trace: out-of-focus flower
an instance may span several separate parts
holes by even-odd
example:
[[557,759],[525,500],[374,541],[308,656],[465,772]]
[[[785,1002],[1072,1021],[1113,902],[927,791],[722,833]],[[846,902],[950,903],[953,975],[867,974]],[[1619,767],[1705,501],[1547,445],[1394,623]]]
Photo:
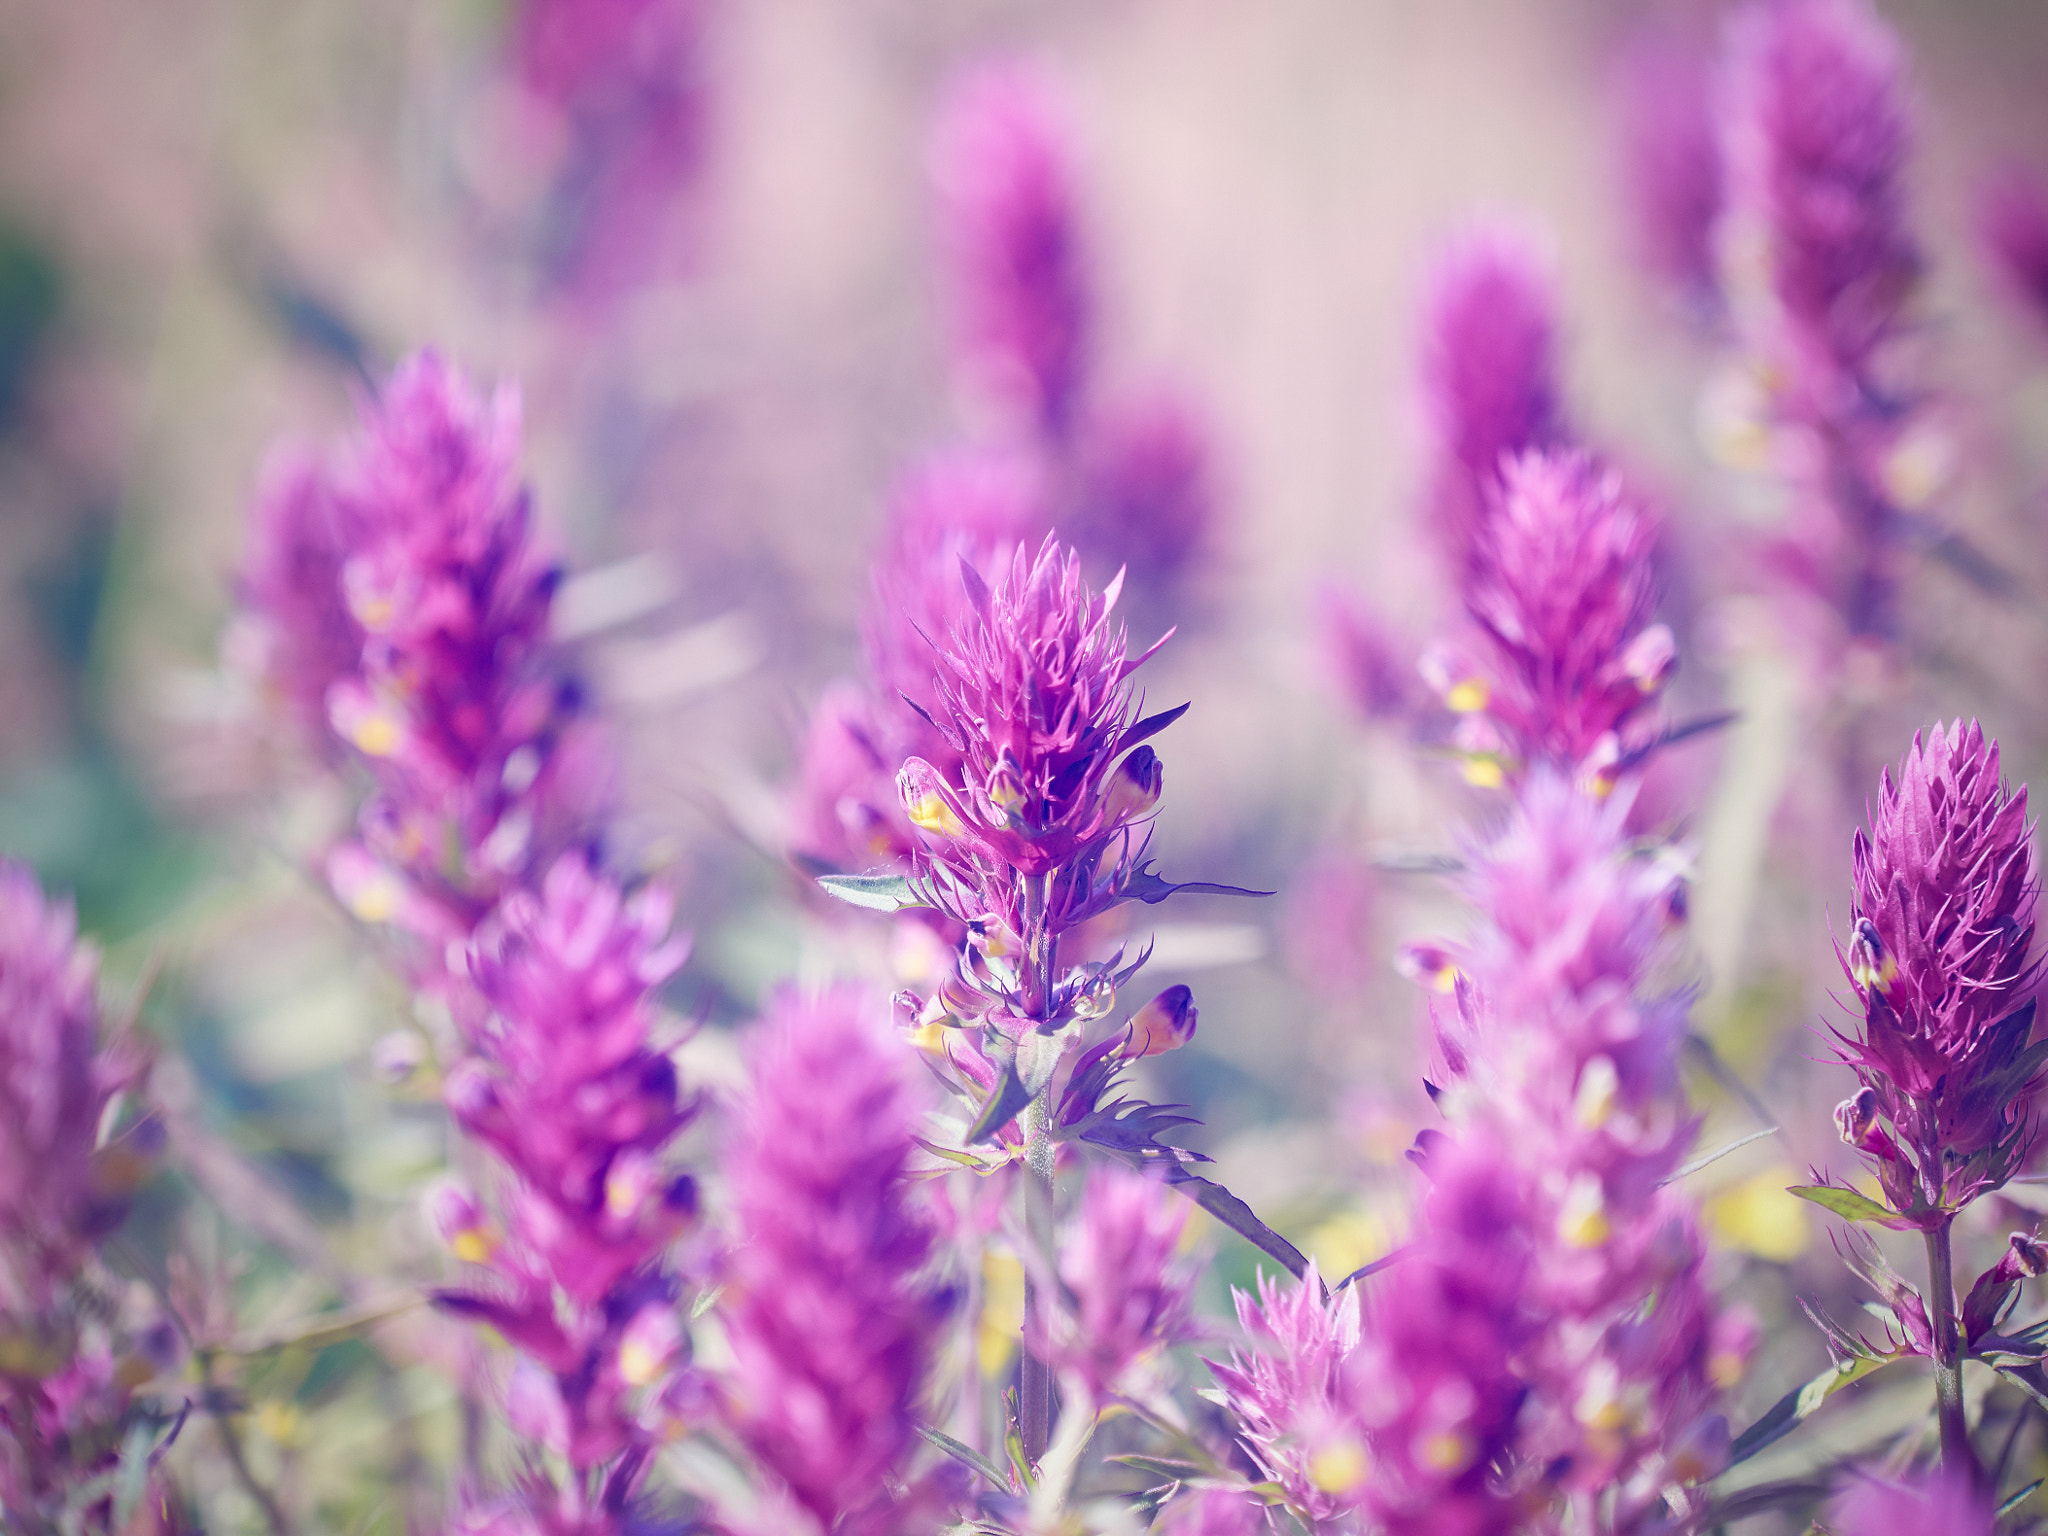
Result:
[[589,839],[610,787],[608,764],[579,718],[580,690],[548,636],[549,611],[560,573],[536,548],[527,496],[514,479],[518,437],[518,404],[507,389],[485,399],[431,352],[402,364],[366,415],[364,432],[332,479],[340,523],[351,541],[341,568],[341,595],[363,641],[356,665],[328,689],[329,720],[376,785],[360,819],[359,851],[343,850],[336,874],[355,871],[342,892],[362,915],[407,920],[436,944],[466,935],[506,890],[532,883],[561,850]]
[[582,297],[604,298],[660,272],[666,258],[672,261],[684,233],[677,226],[703,161],[707,112],[702,36],[707,6],[700,0],[521,0],[510,20],[511,48],[528,109],[543,119],[526,130],[529,139],[561,139],[560,165],[546,208],[541,257],[546,278]]
[[251,524],[249,546],[237,591],[247,619],[243,634],[253,641],[248,659],[264,684],[282,703],[304,747],[330,762],[341,755],[342,745],[330,725],[328,690],[358,669],[363,643],[362,630],[344,600],[340,573],[354,541],[344,522],[349,509],[335,496],[325,469],[301,452],[278,454],[265,471]]
[[1209,551],[1218,518],[1211,437],[1186,404],[1162,394],[1147,400],[1094,413],[1080,447],[1078,504],[1062,523],[1068,538],[1105,569],[1126,568],[1149,590],[1174,591]]
[[1151,1353],[1195,1337],[1189,1299],[1195,1273],[1179,1253],[1192,1205],[1152,1179],[1111,1166],[1092,1171],[1076,1219],[1059,1246],[1058,1277],[1069,1303],[1050,1318],[1035,1319],[1034,1331],[1062,1376],[1080,1383],[1098,1405]]
[[1423,358],[1425,401],[1439,456],[1435,510],[1437,531],[1459,572],[1471,554],[1486,514],[1489,492],[1505,456],[1562,442],[1566,431],[1558,395],[1553,284],[1544,265],[1526,240],[1497,229],[1470,232],[1444,256],[1428,303]]
[[1463,658],[1447,647],[1425,657],[1425,675],[1460,722],[1454,744],[1474,763],[1506,779],[1539,762],[1587,779],[1603,790],[1640,757],[1652,737],[1658,702],[1677,661],[1671,632],[1655,622],[1655,521],[1624,492],[1617,474],[1581,452],[1531,452],[1502,461],[1485,520],[1474,538],[1462,585],[1465,606],[1487,642],[1485,660]]
[[52,1530],[69,1497],[116,1465],[134,1387],[159,1373],[148,1340],[128,1338],[119,1306],[95,1297],[103,1288],[83,1283],[96,1241],[119,1224],[160,1132],[150,1119],[102,1145],[101,1127],[116,1096],[136,1084],[143,1063],[121,1047],[102,1044],[96,991],[97,955],[79,940],[71,906],[49,901],[27,867],[0,860],[0,1515],[9,1529]]
[[1234,1291],[1237,1316],[1246,1340],[1245,1350],[1233,1350],[1228,1364],[1210,1361],[1225,1404],[1237,1421],[1246,1449],[1264,1476],[1279,1484],[1291,1509],[1310,1522],[1328,1521],[1360,1506],[1370,1474],[1369,1453],[1353,1400],[1355,1378],[1350,1366],[1361,1336],[1357,1288],[1347,1286],[1325,1299],[1320,1276],[1312,1260],[1301,1281],[1289,1284],[1260,1273],[1256,1296]]
[[1897,1482],[1866,1474],[1857,1476],[1836,1502],[1827,1527],[1841,1536],[1919,1536],[1938,1531],[1948,1536],[1990,1536],[1996,1525],[1990,1503],[1972,1488],[1962,1474],[1937,1474],[1913,1481]]
[[1438,1013],[1443,1105],[1458,1135],[1488,1135],[1533,1174],[1524,1207],[1532,1258],[1524,1294],[1540,1326],[1520,1356],[1519,1371],[1531,1391],[1518,1436],[1523,1455],[1562,1491],[1615,1487],[1628,1520],[1661,1507],[1668,1493],[1714,1472],[1726,1428],[1714,1413],[1714,1313],[1701,1273],[1703,1250],[1687,1200],[1667,1185],[1695,1134],[1677,1076],[1686,1018],[1684,996],[1644,995],[1672,917],[1673,861],[1631,852],[1625,833],[1629,791],[1596,800],[1546,772],[1526,781],[1508,828],[1469,858],[1468,894],[1485,919],[1472,943],[1454,951],[1455,995]]
[[1766,460],[1784,474],[1793,493],[1787,525],[1766,550],[1765,567],[1831,612],[1839,633],[1824,655],[1849,642],[1888,642],[1894,629],[1904,511],[1921,511],[1940,491],[1939,477],[1910,472],[1933,428],[1896,362],[1923,262],[1906,224],[1903,170],[1911,139],[1904,101],[1902,50],[1864,0],[1795,0],[1751,9],[1734,32],[1723,135],[1729,207],[1722,233],[1724,271],[1732,315],[1755,384]]
[[1407,1251],[1376,1287],[1367,1310],[1361,1346],[1347,1364],[1351,1396],[1371,1453],[1362,1493],[1375,1528],[1396,1536],[1504,1536],[1523,1527],[1524,1501],[1500,1469],[1514,1465],[1515,1427],[1526,1388],[1512,1367],[1535,1333],[1526,1292],[1533,1261],[1522,1162],[1482,1132],[1440,1143],[1428,1160],[1432,1188]]
[[900,1477],[917,1438],[916,1415],[933,1340],[952,1299],[926,1276],[933,1234],[907,1183],[916,1105],[907,1054],[873,1022],[864,996],[844,988],[808,997],[786,994],[773,1003],[752,1053],[751,1096],[727,1160],[738,1240],[727,1260],[726,1324],[734,1359],[725,1387],[728,1419],[755,1456],[824,1530],[887,1530],[888,1480]]
[[1712,108],[1710,56],[1700,41],[1673,28],[1645,28],[1632,42],[1622,59],[1621,96],[1626,184],[1642,259],[1694,311],[1708,315],[1719,305],[1714,235],[1723,200],[1721,153]]
[[958,753],[927,717],[939,664],[935,647],[972,616],[961,564],[992,574],[1007,564],[1011,551],[1043,523],[1038,470],[1017,454],[965,451],[933,457],[909,477],[891,503],[889,527],[873,572],[874,590],[864,628],[868,679],[829,688],[813,714],[792,809],[794,849],[814,862],[845,870],[907,867],[917,834],[897,791],[897,774],[906,759],[918,755],[948,774],[956,770]]
[[2025,1158],[2034,1133],[2032,1099],[2043,1078],[2038,1056],[2030,1052],[2040,963],[2029,958],[2039,894],[2024,787],[2009,792],[2000,780],[1999,750],[1976,723],[1957,723],[1916,737],[1895,778],[1886,770],[1867,835],[1859,830],[1854,845],[1856,904],[1842,962],[1865,1016],[1860,1038],[1838,1034],[1840,1054],[1863,1086],[1836,1111],[1842,1136],[1873,1164],[1895,1208],[1927,1225],[1946,1220],[1963,1204],[2003,1184]]
[[1994,181],[1984,194],[1979,220],[1984,247],[2011,291],[2044,325],[2048,325],[2048,179],[2013,168]]
[[696,1214],[695,1184],[673,1166],[667,1149],[697,1107],[680,1089],[674,1063],[652,1038],[654,992],[681,962],[685,946],[668,938],[671,902],[653,886],[628,897],[573,856],[565,856],[537,891],[513,893],[471,944],[465,964],[471,987],[456,998],[471,1053],[449,1074],[445,1095],[459,1125],[498,1155],[505,1167],[502,1231],[466,1191],[443,1189],[431,1214],[454,1255],[482,1271],[477,1283],[436,1296],[447,1309],[490,1323],[525,1356],[514,1376],[511,1407],[516,1426],[584,1471],[630,1456],[649,1442],[634,1407],[641,1394],[657,1396],[686,1354],[674,1320],[678,1286],[663,1257]]
[[961,373],[980,396],[1055,437],[1071,426],[1079,407],[1089,338],[1089,288],[1076,213],[1070,147],[1049,83],[1036,71],[1016,61],[1000,61],[969,71],[953,83],[941,113],[931,153],[953,286]]

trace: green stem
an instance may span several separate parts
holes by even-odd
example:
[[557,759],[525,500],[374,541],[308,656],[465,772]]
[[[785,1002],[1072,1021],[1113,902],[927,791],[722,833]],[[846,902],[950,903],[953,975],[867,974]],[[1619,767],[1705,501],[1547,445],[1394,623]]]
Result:
[[1052,1420],[1052,1376],[1049,1364],[1028,1346],[1028,1328],[1041,1309],[1040,1285],[1056,1274],[1054,1157],[1056,1149],[1050,1133],[1050,1110],[1043,1096],[1027,1109],[1026,1179],[1024,1192],[1026,1233],[1031,1252],[1025,1264],[1025,1314],[1027,1334],[1020,1375],[1020,1429],[1027,1457],[1035,1465],[1043,1458],[1049,1442]]
[[1930,1280],[1928,1304],[1933,1330],[1933,1355],[1937,1413],[1944,1470],[1951,1475],[1961,1472],[1974,1485],[1981,1483],[1981,1473],[1970,1442],[1961,1379],[1962,1352],[1953,1285],[1950,1220],[1945,1218],[1926,1233]]

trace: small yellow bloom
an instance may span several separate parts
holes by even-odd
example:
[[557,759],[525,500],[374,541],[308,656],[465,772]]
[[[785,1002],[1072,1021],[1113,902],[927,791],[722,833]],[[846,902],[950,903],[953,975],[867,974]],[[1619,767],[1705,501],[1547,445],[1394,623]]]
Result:
[[1311,1458],[1307,1468],[1310,1481],[1319,1490],[1326,1493],[1343,1494],[1354,1491],[1365,1483],[1369,1470],[1369,1459],[1363,1444],[1348,1437],[1319,1449]]
[[1456,1473],[1469,1465],[1473,1452],[1471,1442],[1464,1434],[1452,1431],[1439,1431],[1424,1438],[1419,1447],[1419,1459],[1428,1470],[1445,1475]]
[[1567,1192],[1559,1212],[1557,1229],[1561,1240],[1571,1246],[1585,1248],[1595,1247],[1605,1243],[1611,1234],[1611,1223],[1604,1210],[1604,1192],[1598,1178],[1586,1174],[1575,1181]]
[[457,1258],[466,1263],[481,1264],[489,1261],[496,1249],[497,1244],[493,1236],[483,1227],[469,1227],[456,1232],[450,1239],[450,1248]]
[[1472,714],[1485,710],[1490,701],[1490,686],[1484,678],[1473,677],[1459,681],[1446,692],[1444,699],[1446,707],[1456,714]]
[[965,825],[942,796],[934,791],[925,793],[907,801],[906,808],[909,819],[921,829],[950,837],[960,837],[965,831]]
[[1505,781],[1505,769],[1500,759],[1490,754],[1468,754],[1463,760],[1462,773],[1467,783],[1475,787],[1489,789],[1501,787]]

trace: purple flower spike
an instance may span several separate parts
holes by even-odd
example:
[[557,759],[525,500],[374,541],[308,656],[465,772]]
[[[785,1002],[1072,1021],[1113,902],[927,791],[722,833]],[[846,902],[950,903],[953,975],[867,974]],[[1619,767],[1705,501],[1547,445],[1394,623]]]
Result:
[[342,597],[342,566],[353,546],[353,531],[347,524],[348,508],[337,498],[324,468],[300,453],[284,453],[267,467],[258,496],[239,594],[250,621],[245,632],[253,642],[253,668],[290,714],[302,743],[326,760],[338,759],[343,748],[330,723],[327,699],[332,686],[355,673],[361,658],[364,632]]
[[1360,1301],[1355,1287],[1346,1287],[1325,1300],[1320,1276],[1312,1260],[1302,1281],[1289,1285],[1260,1273],[1256,1297],[1234,1291],[1238,1319],[1247,1341],[1246,1352],[1233,1350],[1229,1364],[1208,1362],[1242,1434],[1246,1449],[1264,1476],[1280,1484],[1290,1507],[1311,1523],[1331,1520],[1360,1505],[1370,1472],[1369,1454],[1353,1400],[1355,1377],[1350,1365],[1360,1342]]
[[1897,40],[1862,0],[1793,0],[1752,10],[1736,33],[1727,159],[1738,240],[1756,241],[1773,297],[1789,328],[1786,337],[1812,387],[1825,388],[1855,377],[1895,325],[1898,306],[1919,276],[1921,260],[1905,224],[1902,173],[1911,134],[1903,105],[1904,58]]
[[1723,200],[1722,159],[1712,111],[1709,54],[1700,41],[1674,29],[1644,30],[1623,59],[1622,98],[1627,183],[1643,261],[1696,311],[1710,313],[1718,304],[1714,235]]
[[21,864],[0,860],[0,1313],[31,1318],[47,1306],[113,1214],[95,1185],[94,1155],[101,1115],[129,1074],[100,1048],[96,953],[79,942],[70,904],[48,902],[33,874]]
[[534,880],[560,850],[587,834],[606,791],[606,770],[576,727],[577,689],[548,640],[549,611],[560,572],[535,549],[527,496],[513,478],[519,428],[516,400],[508,390],[485,399],[430,352],[400,366],[370,413],[355,456],[336,477],[336,493],[353,545],[341,571],[343,597],[364,638],[358,666],[328,690],[334,732],[354,749],[378,786],[362,814],[362,850],[389,878],[352,882],[353,906],[366,919],[388,920],[396,909],[439,914],[428,935],[438,941],[466,934],[505,890]]
[[682,1338],[673,1321],[678,1289],[662,1258],[696,1216],[695,1184],[673,1166],[668,1147],[697,1109],[681,1091],[673,1061],[653,1040],[655,991],[682,961],[685,945],[667,938],[672,904],[652,886],[629,897],[571,855],[552,868],[539,891],[512,894],[473,940],[466,959],[471,987],[455,995],[470,1054],[448,1074],[445,1098],[462,1129],[498,1154],[506,1169],[503,1231],[468,1192],[444,1187],[430,1201],[430,1214],[454,1255],[481,1272],[478,1285],[436,1296],[446,1309],[490,1324],[522,1353],[509,1402],[515,1427],[586,1471],[645,1448],[649,1438],[633,1405],[642,1394],[656,1398],[683,1363]]
[[[1020,549],[994,591],[969,567],[962,570],[973,612],[938,658],[936,725],[962,759],[958,781],[939,779],[938,804],[924,809],[911,802],[910,818],[926,831],[966,838],[1002,863],[1030,876],[1047,873],[1118,832],[1131,818],[1121,795],[1111,794],[1113,777],[1132,734],[1132,672],[1146,658],[1129,659],[1124,628],[1111,617],[1121,581],[1099,594],[1088,589],[1076,554],[1049,537],[1033,559]],[[919,759],[905,767],[909,786]]]
[[2009,792],[2000,780],[1998,748],[1974,721],[1919,735],[1894,776],[1885,772],[1868,833],[1855,837],[1855,907],[1842,961],[1865,1017],[1861,1038],[1841,1037],[1840,1052],[1864,1089],[1837,1112],[1843,1135],[1872,1161],[1896,1209],[1932,1223],[2005,1182],[2024,1160],[2034,1135],[2032,1099],[2042,1080],[2042,1051],[2030,1046],[2040,962],[2029,958],[2039,894],[2024,787]]
[[924,1277],[933,1236],[907,1182],[917,1105],[907,1056],[856,992],[842,989],[806,998],[787,993],[772,1005],[752,1054],[752,1097],[727,1163],[739,1241],[729,1258],[726,1321],[735,1363],[727,1386],[728,1414],[737,1433],[823,1530],[890,1530],[888,1481],[899,1476],[917,1439],[916,1416],[932,1344],[951,1302]]
[[1841,1536],[1926,1536],[1934,1531],[1946,1536],[1991,1536],[1996,1526],[1991,1506],[1960,1474],[1938,1474],[1919,1480],[1900,1484],[1867,1475],[1859,1476],[1836,1504],[1827,1528]]
[[1365,1500],[1378,1529],[1392,1536],[1503,1536],[1522,1527],[1523,1502],[1498,1486],[1496,1467],[1510,1463],[1517,1417],[1527,1389],[1510,1367],[1535,1335],[1524,1296],[1532,1269],[1528,1214],[1519,1163],[1482,1135],[1453,1139],[1432,1152],[1427,1167],[1433,1186],[1408,1249],[1372,1295],[1361,1347],[1349,1364],[1357,1410],[1373,1455]]
[[1658,701],[1676,661],[1671,633],[1652,620],[1657,596],[1655,520],[1624,492],[1617,474],[1583,453],[1559,451],[1507,458],[1474,546],[1464,586],[1466,608],[1490,644],[1494,663],[1469,669],[1446,658],[1436,662],[1443,699],[1463,720],[1458,741],[1507,776],[1536,761],[1591,778],[1603,789],[1649,744]]
[[1073,421],[1086,365],[1090,303],[1072,182],[1071,154],[1050,86],[1035,71],[1014,61],[979,67],[953,83],[942,112],[931,156],[956,290],[961,367],[971,383],[998,406],[1056,437]]
[[1426,401],[1442,460],[1437,501],[1440,531],[1458,569],[1464,567],[1484,518],[1487,493],[1506,455],[1558,443],[1566,434],[1558,396],[1553,283],[1527,241],[1490,229],[1470,234],[1449,253],[1437,275],[1427,323],[1424,362]]
[[1981,215],[1981,228],[1984,245],[2013,294],[2032,311],[2037,321],[2048,326],[2048,179],[2015,169],[2002,176],[1985,194]]
[[552,190],[543,237],[546,276],[579,295],[601,300],[649,275],[680,232],[675,226],[703,159],[706,122],[702,35],[706,7],[697,0],[523,0],[512,19],[512,50],[531,104],[548,120],[534,127],[566,139],[562,169]]
[[[1195,1272],[1178,1254],[1193,1206],[1159,1182],[1111,1165],[1092,1171],[1076,1224],[1066,1236],[1059,1253],[1059,1277],[1072,1302],[1054,1322],[1049,1356],[1065,1376],[1083,1385],[1098,1405],[1152,1353],[1195,1336],[1189,1301]],[[1048,1331],[1042,1318],[1034,1330],[1042,1338]]]

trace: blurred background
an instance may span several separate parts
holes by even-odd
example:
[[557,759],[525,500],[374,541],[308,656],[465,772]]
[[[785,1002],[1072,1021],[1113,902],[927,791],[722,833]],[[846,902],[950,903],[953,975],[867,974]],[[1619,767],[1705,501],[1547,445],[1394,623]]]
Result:
[[[1399,1154],[1422,1123],[1427,1001],[1392,965],[1400,941],[1464,921],[1440,872],[1491,805],[1355,698],[1322,621],[1334,589],[1378,614],[1403,670],[1455,607],[1428,519],[1420,328],[1433,262],[1474,218],[1508,221],[1555,265],[1566,412],[1661,509],[1685,708],[1741,710],[1735,725],[1676,752],[1655,793],[1698,857],[1687,983],[1697,986],[1706,1146],[1756,1127],[1736,1077],[1784,1130],[1698,1176],[1727,1279],[1785,1332],[1744,1392],[1766,1403],[1825,1361],[1789,1299],[1845,1290],[1827,1242],[1781,1186],[1846,1156],[1827,1117],[1847,1074],[1817,1062],[1860,785],[1936,715],[1981,714],[2019,779],[2048,765],[2040,596],[2048,472],[2048,346],[1977,240],[1982,189],[2009,162],[2048,168],[2048,12],[2032,0],[1885,3],[1912,54],[1911,223],[1927,254],[1925,378],[1945,403],[1944,530],[1911,566],[1897,658],[1814,689],[1759,623],[1732,537],[1759,497],[1716,448],[1714,402],[1727,345],[1645,261],[1630,172],[1646,48],[1714,48],[1717,8],[1588,0],[1268,0],[702,0],[637,55],[631,98],[580,96],[579,62],[515,4],[463,0],[0,0],[0,846],[70,892],[125,985],[154,974],[144,1017],[171,1047],[158,1082],[220,1178],[178,1196],[214,1224],[252,1320],[302,1307],[292,1265],[428,1264],[412,1202],[443,1154],[438,1112],[377,1079],[371,1051],[409,1005],[307,870],[345,792],[297,764],[235,664],[232,615],[249,511],[273,444],[335,439],[373,379],[421,345],[521,391],[537,515],[573,572],[563,624],[623,745],[634,861],[675,879],[697,948],[670,1001],[712,1026],[688,1049],[702,1081],[730,1080],[733,1030],[780,978],[900,968],[877,922],[819,910],[792,855],[789,809],[808,717],[828,683],[860,672],[860,621],[890,496],[920,457],[976,435],[983,407],[951,363],[931,132],[949,77],[990,56],[1022,57],[1050,81],[1067,129],[1091,289],[1092,378],[1106,398],[1171,398],[1201,430],[1202,515],[1184,551],[1132,567],[1132,624],[1179,632],[1148,670],[1152,700],[1195,705],[1163,742],[1169,785],[1157,850],[1166,873],[1278,891],[1258,905],[1203,898],[1132,922],[1159,943],[1152,974],[1195,986],[1202,1027],[1153,1085],[1196,1106],[1223,1179],[1336,1273],[1387,1250],[1408,1197]],[[349,1477],[335,1437],[378,1434],[364,1363],[319,1351],[252,1387],[274,1409],[253,1452],[285,1476]],[[1215,1297],[1252,1274],[1250,1249],[1220,1245]],[[341,1484],[301,1495],[341,1511],[373,1495]],[[400,1374],[422,1415],[445,1388]]]

